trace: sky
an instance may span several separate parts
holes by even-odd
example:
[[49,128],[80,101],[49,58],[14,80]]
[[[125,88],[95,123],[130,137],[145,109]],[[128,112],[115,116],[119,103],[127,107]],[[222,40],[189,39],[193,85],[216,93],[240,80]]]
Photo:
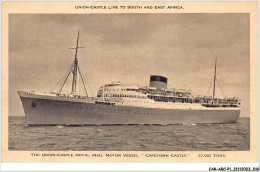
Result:
[[[90,96],[96,96],[99,86],[116,81],[120,81],[125,84],[136,84],[142,86],[149,85],[149,75],[162,75],[168,78],[168,88],[184,88],[191,89],[193,95],[212,95],[215,57],[217,57],[217,72],[216,97],[239,97],[242,101],[241,117],[250,117],[249,109],[250,77],[250,39],[249,14],[228,13],[220,14],[189,14],[185,14],[9,14],[9,116],[24,116],[22,104],[17,93],[18,90],[45,92],[53,91],[58,92],[69,70],[74,58],[75,50],[69,48],[75,48],[78,28],[80,32],[79,45],[86,48],[79,49],[78,56],[79,66]],[[72,75],[64,86],[63,93],[71,93]],[[83,86],[78,76],[78,94],[84,94]]]

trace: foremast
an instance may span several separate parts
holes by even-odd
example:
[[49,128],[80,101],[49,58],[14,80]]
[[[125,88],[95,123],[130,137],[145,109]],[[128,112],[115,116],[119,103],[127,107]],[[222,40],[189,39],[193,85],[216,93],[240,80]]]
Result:
[[80,71],[78,61],[78,50],[79,48],[83,48],[85,47],[80,47],[78,46],[79,42],[79,29],[78,32],[76,46],[75,48],[68,48],[71,49],[75,49],[75,57],[73,61],[73,63],[71,67],[71,69],[66,78],[59,92],[60,94],[68,78],[71,73],[73,74],[72,87],[71,95],[72,94],[76,94],[77,78],[77,74],[79,71],[84,88],[86,95],[87,96],[88,96],[85,84],[83,78],[83,77]]
[[76,48],[75,55],[74,64],[72,72],[73,76],[72,87],[72,92],[70,93],[75,94],[76,92],[76,88],[77,76],[78,66],[78,62],[77,55],[79,46],[78,48],[79,33],[79,29],[78,32],[76,47],[75,50]]

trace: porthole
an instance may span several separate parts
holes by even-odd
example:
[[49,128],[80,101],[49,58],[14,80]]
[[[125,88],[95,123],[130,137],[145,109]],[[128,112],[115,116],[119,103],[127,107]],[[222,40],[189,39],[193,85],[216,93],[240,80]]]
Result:
[[32,102],[32,107],[36,107],[37,106],[37,102],[35,101]]

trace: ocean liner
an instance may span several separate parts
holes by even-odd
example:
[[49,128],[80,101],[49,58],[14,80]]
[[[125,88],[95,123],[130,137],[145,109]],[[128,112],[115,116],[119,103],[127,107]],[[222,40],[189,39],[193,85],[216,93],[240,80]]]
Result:
[[[79,68],[78,61],[78,49],[83,47],[78,47],[79,37],[78,31],[77,41],[75,49],[75,57],[71,69],[64,82],[59,92],[55,93],[42,93],[23,91],[18,91],[24,109],[26,120],[28,125],[102,125],[125,124],[159,124],[163,125],[172,124],[185,124],[208,123],[232,123],[236,122],[240,114],[240,99],[235,97],[219,99],[215,97],[216,73],[216,60],[215,64],[213,96],[192,96],[191,90],[183,89],[171,89],[167,88],[167,78],[163,76],[155,75],[150,76],[150,82],[149,86],[141,87],[137,85],[126,85],[119,82],[113,82],[109,84],[103,85],[98,89],[97,97],[88,97],[84,81]],[[73,75],[72,86],[72,90],[70,94],[62,94],[61,92],[68,78],[71,74]],[[79,74],[83,83],[86,94],[84,96],[76,94],[77,75]]]

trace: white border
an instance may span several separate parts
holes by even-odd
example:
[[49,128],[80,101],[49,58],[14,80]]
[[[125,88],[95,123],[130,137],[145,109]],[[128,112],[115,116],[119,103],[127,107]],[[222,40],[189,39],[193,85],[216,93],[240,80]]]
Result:
[[251,169],[254,167],[259,167],[259,163],[2,163],[2,170],[5,171],[114,171],[147,171],[151,172],[156,171],[209,171],[209,167],[217,167],[215,168],[224,167],[230,167],[231,169],[234,167],[251,167]]
[[[251,169],[254,167],[259,167],[259,161],[256,163],[3,163],[0,156],[1,163],[0,164],[0,171],[209,171],[209,167],[217,167],[215,168],[224,167],[230,167],[231,169],[234,167],[251,167]],[[51,1],[49,0],[26,0],[29,1]],[[111,1],[109,0],[86,0],[89,1]],[[0,6],[0,22],[1,20],[1,15],[2,3]],[[249,0],[228,0],[231,1],[251,1]],[[258,11],[258,29],[259,27],[259,22],[260,16]],[[258,51],[259,49],[259,43],[260,37],[258,33]],[[1,146],[2,138],[0,132],[0,148]],[[260,72],[258,70],[258,81],[260,81],[260,77],[259,76]],[[71,0],[54,0],[57,1],[73,1]],[[258,53],[258,66],[260,66],[259,57]],[[155,1],[169,1],[167,0],[152,0]],[[259,88],[258,89],[258,99],[260,95]],[[227,1],[225,0],[211,0],[214,1]],[[260,3],[258,2],[258,9],[260,9]],[[6,1],[18,1],[16,0],[3,0]],[[260,105],[260,101],[258,101],[258,109]],[[195,1],[193,0],[181,0],[184,1]],[[260,118],[258,118],[258,125],[260,122]],[[259,136],[258,138],[258,148],[259,146]],[[1,126],[1,117],[0,119],[0,128]],[[258,151],[258,160],[260,157]],[[76,1],[84,1],[82,0],[73,0]],[[202,1],[210,1],[208,0],[199,0]],[[0,44],[0,52],[1,50],[1,42]],[[0,100],[0,108],[1,106],[1,98]],[[124,0],[116,0],[119,1],[126,1]],[[141,1],[139,0],[131,0],[134,1]],[[252,1],[259,1],[257,0],[250,0]],[[0,36],[0,40],[2,40],[1,35]],[[144,1],[150,1],[148,0],[141,0]],[[1,83],[0,85],[0,91],[1,89]],[[1,32],[1,26],[0,29]],[[1,64],[0,67],[1,70]],[[258,129],[259,132],[259,126]]]

